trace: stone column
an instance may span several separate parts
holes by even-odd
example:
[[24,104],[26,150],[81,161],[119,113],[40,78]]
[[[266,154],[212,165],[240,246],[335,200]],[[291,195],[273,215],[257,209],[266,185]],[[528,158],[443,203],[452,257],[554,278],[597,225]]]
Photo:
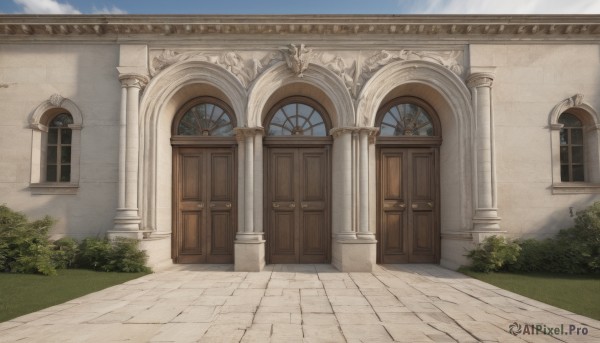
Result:
[[343,240],[356,239],[356,232],[352,225],[353,208],[352,203],[352,137],[353,128],[339,128],[330,130],[334,140],[333,149],[334,159],[332,172],[334,176],[332,179],[333,183],[332,202],[332,217],[333,235],[335,240]]
[[475,238],[477,242],[485,236],[489,235],[488,232],[499,232],[500,228],[499,223],[500,219],[497,212],[494,156],[493,117],[491,90],[494,77],[494,73],[484,72],[477,72],[471,74],[467,81],[467,85],[471,89],[476,122],[474,146],[475,150],[476,189],[474,202],[475,204],[475,214],[473,220],[473,231],[479,234],[479,238]]
[[[341,271],[348,272],[371,272],[376,262],[376,242],[369,228],[368,219],[369,197],[363,200],[361,194],[368,193],[368,132],[365,136],[366,140],[362,141],[363,135],[359,135],[358,151],[353,154],[352,137],[354,133],[359,133],[363,130],[353,127],[331,129],[334,140],[333,150],[332,219],[333,230],[332,251],[332,264]],[[358,199],[358,207],[356,203],[352,199]],[[352,170],[353,165],[357,167],[355,171]],[[357,183],[359,187],[352,187]],[[352,221],[356,217],[359,221]]]
[[[243,199],[243,210],[237,213],[243,213],[243,227],[238,230],[235,242],[235,265],[234,267],[236,271],[259,271],[263,269],[265,265],[265,242],[263,238],[262,226],[262,214],[255,219],[255,211],[262,211],[262,198],[258,204],[255,200],[258,196],[262,196],[262,142],[263,130],[260,126],[251,128],[235,128],[238,141],[243,141],[244,158],[243,159],[243,194],[239,194],[238,198]],[[260,150],[259,152],[255,151],[255,147]],[[254,189],[261,186],[260,190]],[[256,163],[261,164],[256,167]],[[259,195],[255,194],[258,190]],[[261,221],[257,224],[257,220]]]
[[[118,195],[119,207],[114,221],[115,223],[114,230],[109,232],[109,236],[124,236],[134,238],[141,238],[142,234],[140,230],[140,218],[138,206],[138,179],[139,157],[139,111],[140,91],[149,80],[146,76],[139,74],[122,74],[118,77],[122,85],[122,96],[126,98],[121,100],[121,108],[119,154],[119,197]],[[125,128],[122,127],[125,122]]]
[[359,189],[358,195],[359,211],[358,215],[359,219],[358,226],[357,239],[375,240],[375,233],[370,229],[369,206],[370,201],[369,188],[369,136],[377,132],[377,128],[361,128],[359,131],[359,148],[358,161]]

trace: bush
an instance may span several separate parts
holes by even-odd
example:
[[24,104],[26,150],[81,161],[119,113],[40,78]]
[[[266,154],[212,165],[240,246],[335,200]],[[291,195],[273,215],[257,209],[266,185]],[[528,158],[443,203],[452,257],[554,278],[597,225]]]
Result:
[[53,243],[55,248],[53,255],[53,259],[56,265],[56,268],[61,269],[73,268],[76,267],[76,261],[79,250],[78,243],[75,239],[69,237],[65,237],[58,240]]
[[23,273],[40,273],[46,275],[53,275],[57,273],[53,259],[53,253],[54,249],[52,244],[48,238],[48,231],[55,221],[47,216],[43,219],[30,222],[24,214],[13,211],[4,205],[0,205],[0,271]]
[[498,271],[504,269],[509,265],[516,262],[521,248],[518,244],[511,242],[500,236],[490,236],[485,239],[483,243],[478,245],[476,249],[472,250],[468,253],[467,257],[471,258],[473,262],[471,268],[475,271],[482,272],[486,272]]
[[145,264],[147,257],[145,251],[139,250],[138,246],[139,242],[135,239],[119,238],[112,241],[107,239],[91,238],[87,238],[83,240],[79,247],[79,253],[77,263],[80,267],[109,272],[148,272],[151,270]]
[[468,255],[473,261],[472,269],[479,271],[495,271],[505,269],[515,272],[543,272],[573,274],[600,273],[600,201],[586,209],[577,213],[574,226],[568,229],[561,230],[555,237],[541,241],[530,239],[515,243],[521,248],[517,252],[515,262],[511,253],[507,253],[503,243],[496,238],[490,237],[485,241],[483,245],[472,251]]

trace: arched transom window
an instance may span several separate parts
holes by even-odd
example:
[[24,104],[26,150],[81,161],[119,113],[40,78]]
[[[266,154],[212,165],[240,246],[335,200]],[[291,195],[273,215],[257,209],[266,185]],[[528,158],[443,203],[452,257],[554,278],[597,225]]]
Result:
[[179,122],[176,131],[176,135],[187,136],[233,136],[234,123],[228,110],[218,104],[209,102],[203,102],[194,105],[185,112]]
[[269,123],[267,134],[271,136],[327,136],[327,126],[322,112],[314,106],[304,102],[288,102],[284,105],[279,107],[273,115]]
[[584,181],[584,143],[583,124],[577,116],[569,113],[562,113],[558,119],[558,123],[563,125],[560,131],[560,150],[561,182],[571,182]]
[[68,125],[73,124],[73,119],[71,115],[67,113],[60,113],[51,120],[48,127],[46,159],[46,182],[71,182],[71,154],[72,132]]
[[435,136],[434,125],[432,121],[431,116],[423,107],[413,103],[398,103],[391,106],[383,115],[380,125],[380,136]]

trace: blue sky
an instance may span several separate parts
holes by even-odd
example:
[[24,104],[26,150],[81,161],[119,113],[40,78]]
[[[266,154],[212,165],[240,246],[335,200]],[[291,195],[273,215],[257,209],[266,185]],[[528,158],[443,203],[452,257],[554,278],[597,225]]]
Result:
[[0,0],[0,13],[49,14],[305,14],[455,14],[600,14],[600,0],[291,0],[141,0]]

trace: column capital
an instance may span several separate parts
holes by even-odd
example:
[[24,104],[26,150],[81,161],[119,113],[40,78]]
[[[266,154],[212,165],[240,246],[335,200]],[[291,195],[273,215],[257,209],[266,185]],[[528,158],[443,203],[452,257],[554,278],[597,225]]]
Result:
[[235,135],[237,140],[243,140],[247,137],[253,137],[257,135],[264,135],[264,131],[265,132],[263,127],[238,127],[234,128]]
[[334,139],[337,138],[342,135],[348,133],[350,134],[359,132],[360,128],[356,127],[338,127],[330,130],[330,135],[332,135]]
[[489,87],[491,88],[495,75],[494,73],[488,72],[475,72],[470,75],[467,79],[467,86],[470,88]]
[[144,75],[135,73],[123,73],[119,74],[119,79],[121,83],[122,87],[128,88],[132,87],[136,87],[140,89],[144,88],[149,81],[148,77]]

